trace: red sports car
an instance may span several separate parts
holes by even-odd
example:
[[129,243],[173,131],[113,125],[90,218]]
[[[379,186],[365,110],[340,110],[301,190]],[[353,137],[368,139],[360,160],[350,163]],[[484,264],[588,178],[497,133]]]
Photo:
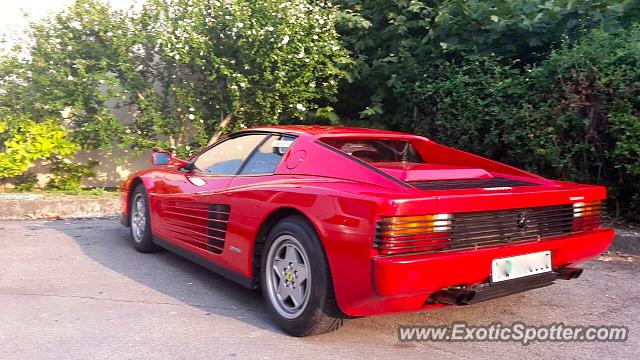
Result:
[[576,279],[583,270],[574,265],[598,255],[609,246],[615,231],[602,227],[601,219],[606,191],[603,187],[550,180],[497,162],[444,146],[420,136],[387,131],[340,127],[284,126],[255,128],[238,132],[209,146],[187,160],[176,159],[168,152],[156,151],[151,160],[157,167],[134,174],[121,186],[122,223],[130,227],[135,249],[145,253],[165,247],[249,288],[261,288],[268,307],[278,325],[289,334],[301,337],[337,329],[347,317],[428,309],[448,305],[466,305],[552,284],[557,279]]

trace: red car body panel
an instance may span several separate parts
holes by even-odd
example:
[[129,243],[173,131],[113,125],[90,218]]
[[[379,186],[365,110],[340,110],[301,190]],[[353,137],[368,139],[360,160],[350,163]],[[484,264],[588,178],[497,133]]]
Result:
[[[600,228],[514,244],[505,244],[483,248],[407,254],[389,256],[381,255],[373,245],[376,224],[383,216],[395,216],[488,211],[600,201],[607,197],[604,187],[552,181],[506,165],[440,145],[422,137],[387,131],[354,128],[281,126],[250,129],[246,131],[290,134],[297,137],[272,175],[205,176],[179,171],[176,165],[137,172],[124,182],[121,191],[124,220],[129,216],[129,194],[136,184],[143,183],[149,196],[152,231],[154,235],[235,274],[235,279],[248,286],[255,285],[254,247],[269,219],[281,212],[303,214],[316,229],[328,259],[338,304],[344,313],[354,316],[423,309],[442,305],[425,304],[431,293],[450,286],[482,284],[490,277],[492,259],[551,250],[554,268],[574,264],[597,256],[608,247],[613,237],[613,230]],[[426,164],[403,166],[396,164],[369,165],[318,141],[327,138],[365,138],[409,140],[425,159]],[[200,204],[224,204],[230,208],[223,253],[216,254],[204,248],[195,240],[206,219],[191,208]],[[421,190],[406,183],[414,180],[481,179],[497,177],[533,182],[536,186],[435,190]],[[193,221],[180,226],[193,227],[178,235],[171,211],[188,211]],[[207,185],[195,185],[192,178],[203,179]]]

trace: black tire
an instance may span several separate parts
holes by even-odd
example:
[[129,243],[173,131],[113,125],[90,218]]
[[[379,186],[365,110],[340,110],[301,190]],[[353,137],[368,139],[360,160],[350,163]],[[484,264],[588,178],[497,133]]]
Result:
[[[309,336],[334,331],[343,325],[345,316],[338,307],[335,297],[331,274],[327,259],[320,240],[312,225],[302,216],[294,215],[283,219],[274,226],[267,237],[261,261],[260,278],[263,296],[270,313],[279,327],[288,334],[294,336]],[[274,255],[270,254],[277,251],[274,247],[288,246],[287,244],[281,245],[283,241],[290,241],[291,237],[297,239],[296,246],[301,245],[306,254],[309,265],[304,267],[310,275],[310,286],[303,290],[307,302],[298,309],[299,313],[290,313],[283,316],[282,302],[278,300],[278,293],[273,284],[286,281],[292,277],[284,271],[282,276],[272,272]],[[277,259],[286,263],[287,259]],[[295,281],[289,285],[295,287]],[[299,260],[303,253],[298,253]]]
[[[129,226],[131,238],[132,238],[134,247],[138,252],[145,253],[155,252],[162,249],[153,243],[150,220],[150,214],[148,196],[145,188],[143,184],[139,184],[134,189],[130,196],[129,203],[130,214],[129,215]],[[144,207],[144,225],[141,226],[135,223],[137,218],[134,213],[137,200],[143,201]],[[142,234],[137,234],[138,229],[142,229]]]

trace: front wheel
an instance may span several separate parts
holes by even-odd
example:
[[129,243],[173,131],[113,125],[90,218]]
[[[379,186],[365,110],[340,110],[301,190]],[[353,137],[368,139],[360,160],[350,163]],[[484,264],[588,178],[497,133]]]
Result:
[[280,327],[287,333],[294,336],[306,336],[333,331],[342,325],[344,316],[337,306],[330,272],[326,256],[316,232],[306,219],[300,216],[290,216],[279,222],[269,234],[265,246],[266,251],[262,258],[261,271],[261,284],[265,300],[272,315]]
[[130,200],[130,207],[129,226],[135,249],[140,252],[146,253],[161,250],[158,246],[153,243],[151,230],[149,205],[148,198],[144,185],[140,184],[133,190]]

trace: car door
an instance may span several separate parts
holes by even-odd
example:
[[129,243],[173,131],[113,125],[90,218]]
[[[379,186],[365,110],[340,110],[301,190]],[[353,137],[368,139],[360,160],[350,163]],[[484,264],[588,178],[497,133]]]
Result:
[[295,136],[283,134],[273,134],[264,141],[251,155],[239,172],[232,180],[227,192],[228,202],[233,210],[231,216],[232,220],[227,229],[227,245],[232,251],[227,253],[226,258],[232,268],[238,266],[237,271],[249,275],[251,270],[245,266],[250,263],[251,251],[255,238],[264,218],[271,210],[276,192],[274,188],[280,186],[279,182],[291,177],[291,175],[278,175],[274,173],[283,160],[284,156],[295,141]]
[[225,247],[227,227],[232,210],[225,191],[231,180],[238,172],[247,158],[269,135],[262,133],[247,133],[229,138],[203,151],[191,160],[185,170],[176,170],[164,175],[169,186],[178,186],[185,190],[181,193],[161,195],[156,199],[159,204],[160,231],[164,240],[171,242],[203,257],[214,260],[225,252]]

